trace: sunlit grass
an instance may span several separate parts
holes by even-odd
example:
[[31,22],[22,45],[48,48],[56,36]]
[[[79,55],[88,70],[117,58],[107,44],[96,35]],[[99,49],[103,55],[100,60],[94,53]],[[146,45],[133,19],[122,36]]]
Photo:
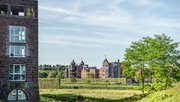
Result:
[[180,102],[180,82],[179,84],[175,84],[177,85],[173,87],[175,88],[169,88],[171,89],[161,91],[155,92],[151,94],[139,101],[137,102]]
[[141,91],[127,90],[100,90],[84,89],[53,89],[55,90],[51,89],[41,89],[40,92],[40,94],[72,94],[79,95],[87,97],[99,98],[112,99],[121,99],[127,97],[133,96],[133,95],[137,94],[137,95],[142,93]]

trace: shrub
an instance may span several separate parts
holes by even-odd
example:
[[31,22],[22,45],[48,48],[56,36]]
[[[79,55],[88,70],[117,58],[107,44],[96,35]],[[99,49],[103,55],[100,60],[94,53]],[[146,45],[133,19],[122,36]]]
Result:
[[39,71],[39,78],[47,78],[48,76],[48,72],[44,71]]
[[71,83],[76,83],[77,81],[75,77],[71,78]]
[[80,88],[77,86],[72,87],[75,89],[76,89]]
[[165,84],[159,83],[153,83],[152,85],[152,89],[156,91],[160,91],[164,89],[165,89]]
[[149,84],[145,85],[145,86],[144,90],[150,92],[152,90],[152,86]]
[[48,78],[56,78],[56,77],[58,74],[58,72],[54,71],[53,71],[49,73]]

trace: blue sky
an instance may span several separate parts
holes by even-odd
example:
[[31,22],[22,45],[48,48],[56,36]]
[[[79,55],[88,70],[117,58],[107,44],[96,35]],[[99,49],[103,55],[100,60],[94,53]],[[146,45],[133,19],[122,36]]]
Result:
[[39,64],[69,64],[73,58],[79,64],[82,59],[91,66],[96,66],[100,67],[104,58],[106,56],[109,61],[114,61],[118,59],[122,61],[124,57],[125,49],[129,47],[132,41],[136,41],[140,39],[145,36],[151,36],[151,37],[155,34],[160,34],[164,33],[172,38],[176,41],[180,41],[180,0],[39,0]]

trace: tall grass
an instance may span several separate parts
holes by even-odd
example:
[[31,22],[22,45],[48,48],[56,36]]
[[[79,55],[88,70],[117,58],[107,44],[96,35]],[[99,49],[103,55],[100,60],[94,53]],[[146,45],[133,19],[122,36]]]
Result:
[[137,102],[180,102],[180,83],[177,84],[176,85],[175,83],[174,88],[170,88],[166,90],[155,92],[151,94],[139,101]]

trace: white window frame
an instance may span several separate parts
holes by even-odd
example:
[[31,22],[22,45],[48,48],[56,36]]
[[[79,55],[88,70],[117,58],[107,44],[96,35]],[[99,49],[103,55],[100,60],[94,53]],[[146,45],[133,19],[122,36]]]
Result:
[[[13,42],[22,43],[26,43],[26,27],[24,26],[15,26],[11,25],[10,27],[9,25],[9,42]],[[18,34],[16,34],[16,29],[19,28],[20,30],[19,29]],[[16,41],[16,37],[18,37],[18,41]]]
[[[22,81],[26,81],[26,65],[24,64],[11,64],[9,67],[9,76],[12,75],[13,77],[13,79],[11,80],[9,77],[9,81]],[[24,80],[19,79],[21,80],[15,80],[15,75],[20,75],[20,78],[22,74],[23,75],[25,76]],[[20,70],[20,72],[19,73],[15,73],[15,66],[19,66]],[[12,73],[10,72],[11,68],[10,70],[11,66],[13,66],[13,70],[12,68],[13,72]],[[24,68],[25,72],[23,74],[23,65],[25,69]]]
[[[26,57],[26,46],[14,45],[10,45],[9,48],[9,56],[12,57]],[[21,50],[19,54],[20,55],[16,55],[16,47],[20,47],[19,50]],[[12,56],[12,54],[13,54],[13,55]]]
[[[23,91],[19,89],[16,89],[14,90],[9,94],[8,99],[10,101],[14,101],[23,100],[27,100],[28,98],[27,99],[27,94]],[[20,95],[23,97],[19,98],[19,96]]]

